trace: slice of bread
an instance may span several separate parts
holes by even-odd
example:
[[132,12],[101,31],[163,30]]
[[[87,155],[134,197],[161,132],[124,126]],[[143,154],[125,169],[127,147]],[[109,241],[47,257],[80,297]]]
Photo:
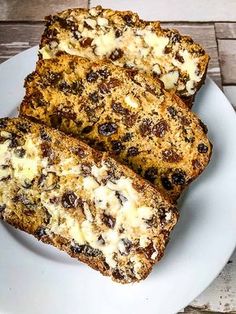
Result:
[[174,94],[169,93],[164,90],[162,84],[151,77],[129,69],[125,69],[103,61],[91,62],[80,57],[65,54],[52,59],[38,61],[36,71],[28,76],[25,83],[26,95],[20,109],[20,114],[36,119],[49,126],[55,127],[67,133],[77,135],[91,146],[99,150],[109,151],[115,158],[128,166],[158,187],[163,193],[167,193],[173,200],[177,199],[185,187],[204,170],[209,161],[211,154],[211,145],[206,135],[207,129],[194,113]]
[[150,272],[153,266],[162,256],[169,237],[169,233],[176,223],[178,215],[175,208],[152,186],[125,166],[121,165],[106,154],[95,151],[82,142],[57,131],[35,123],[23,118],[0,119],[0,218],[17,228],[34,235],[43,242],[51,244],[92,267],[116,281],[123,283],[135,282],[145,278]]
[[129,11],[115,11],[98,6],[89,10],[85,9],[70,9],[46,18],[46,28],[42,37],[40,47],[40,57],[45,59],[54,57],[61,51],[74,55],[78,55],[93,60],[98,60],[102,58],[107,58],[117,65],[126,67],[139,69],[152,74],[164,82],[166,89],[175,91],[180,97],[190,105],[197,91],[204,82],[209,58],[201,46],[197,44],[188,36],[181,36],[177,30],[161,29],[159,22],[148,22],[141,20],[137,14]]

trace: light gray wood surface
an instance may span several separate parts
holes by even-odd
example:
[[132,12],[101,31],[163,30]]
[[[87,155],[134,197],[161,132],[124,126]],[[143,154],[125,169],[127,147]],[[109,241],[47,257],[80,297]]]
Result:
[[[0,63],[6,60],[12,56],[22,51],[38,44],[43,28],[43,16],[60,11],[69,7],[88,6],[88,0],[69,0],[65,1],[59,0],[0,0]],[[198,42],[202,44],[211,57],[208,73],[219,86],[223,85],[223,89],[236,105],[236,23],[198,23],[176,22],[174,23],[162,23],[163,27],[169,27],[178,29],[181,33],[190,35]],[[230,260],[230,262],[221,273],[212,285],[187,307],[182,311],[187,314],[214,313],[236,313],[236,252]],[[133,4],[133,10],[135,11],[135,3],[137,2],[132,0]],[[141,2],[137,0],[139,6]],[[147,7],[145,1],[145,11]],[[225,86],[226,84],[231,86]]]
[[59,0],[49,0],[45,1],[39,0],[0,0],[0,21],[36,21],[43,20],[45,16],[61,11],[68,8],[79,7],[88,7],[88,0],[65,0],[67,1]]

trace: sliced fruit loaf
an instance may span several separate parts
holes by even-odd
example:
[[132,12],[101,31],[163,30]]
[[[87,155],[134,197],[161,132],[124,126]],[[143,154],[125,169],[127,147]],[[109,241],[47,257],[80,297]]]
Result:
[[46,27],[41,40],[40,47],[40,57],[45,59],[54,57],[61,51],[74,55],[78,55],[93,60],[97,60],[102,58],[106,58],[118,65],[131,68],[136,68],[152,74],[162,80],[167,90],[173,90],[186,102],[191,106],[193,98],[200,87],[204,83],[209,57],[201,46],[197,44],[188,36],[183,36],[176,30],[162,29],[159,22],[149,22],[141,20],[137,14],[129,11],[115,11],[98,6],[89,10],[85,9],[70,9],[46,18]]
[[150,272],[153,266],[162,256],[169,237],[169,233],[176,223],[178,215],[175,208],[162,196],[160,192],[125,166],[121,165],[106,154],[95,151],[82,142],[60,132],[22,118],[0,119],[0,218],[17,228],[33,235],[41,241],[51,244],[99,271],[104,275],[111,276],[113,280],[123,283],[135,282],[145,278]]
[[165,91],[161,83],[157,83],[151,76],[141,74],[136,71],[124,69],[104,61],[93,62],[79,57],[65,54],[52,59],[40,60],[37,64],[36,71],[28,76],[25,83],[26,95],[20,107],[20,114],[30,117],[48,125],[59,129],[67,133],[77,135],[91,146],[99,150],[109,151],[116,159],[129,166],[135,171],[151,182],[174,199],[178,198],[182,190],[203,171],[209,161],[211,153],[211,145],[206,135],[207,130],[203,123],[187,107],[178,97]]

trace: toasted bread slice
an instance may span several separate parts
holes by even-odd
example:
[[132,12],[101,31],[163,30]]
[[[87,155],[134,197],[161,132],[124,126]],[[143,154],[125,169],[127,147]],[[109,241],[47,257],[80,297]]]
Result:
[[169,237],[169,233],[176,223],[178,215],[174,206],[166,199],[152,186],[125,166],[121,165],[106,154],[95,151],[82,142],[57,131],[21,118],[0,119],[0,218],[17,228],[34,235],[43,242],[51,244],[92,267],[116,281],[123,283],[135,282],[145,278],[150,272],[153,266],[162,256]]
[[117,159],[157,186],[161,191],[176,200],[187,185],[203,171],[209,161],[211,153],[211,145],[205,133],[207,129],[194,113],[175,95],[165,91],[161,83],[151,77],[132,70],[127,70],[104,61],[92,62],[80,57],[64,54],[53,59],[41,60],[37,63],[36,71],[28,76],[25,83],[26,89],[26,95],[20,109],[20,114],[36,119],[49,126],[55,127],[67,133],[77,135],[91,146],[99,150],[108,151]]
[[46,18],[46,27],[40,45],[40,57],[45,59],[54,57],[61,51],[74,55],[78,55],[93,60],[97,60],[105,58],[109,59],[117,65],[126,67],[139,69],[152,74],[162,80],[166,89],[174,91],[186,102],[191,106],[193,98],[200,87],[204,83],[209,57],[201,46],[197,44],[188,36],[183,36],[176,30],[162,29],[159,22],[148,22],[141,20],[137,14],[129,11],[115,11],[98,6],[89,10],[85,9],[70,9]]

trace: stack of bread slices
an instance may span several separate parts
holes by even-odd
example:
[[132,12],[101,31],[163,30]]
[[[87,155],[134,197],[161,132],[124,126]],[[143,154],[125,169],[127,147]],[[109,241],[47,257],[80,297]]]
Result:
[[207,128],[191,110],[191,105],[198,90],[204,82],[209,58],[205,51],[189,37],[180,35],[176,30],[162,29],[159,22],[146,22],[130,11],[115,11],[98,6],[91,9],[70,9],[46,18],[46,26],[40,43],[39,58],[34,72],[28,75],[25,81],[26,93],[21,105],[19,117],[0,119],[0,218],[17,228],[32,234],[40,240],[53,245],[120,283],[130,283],[146,278],[153,266],[163,255],[171,231],[177,222],[179,214],[176,208],[177,200],[183,191],[206,167],[210,159],[212,146],[207,136]]

